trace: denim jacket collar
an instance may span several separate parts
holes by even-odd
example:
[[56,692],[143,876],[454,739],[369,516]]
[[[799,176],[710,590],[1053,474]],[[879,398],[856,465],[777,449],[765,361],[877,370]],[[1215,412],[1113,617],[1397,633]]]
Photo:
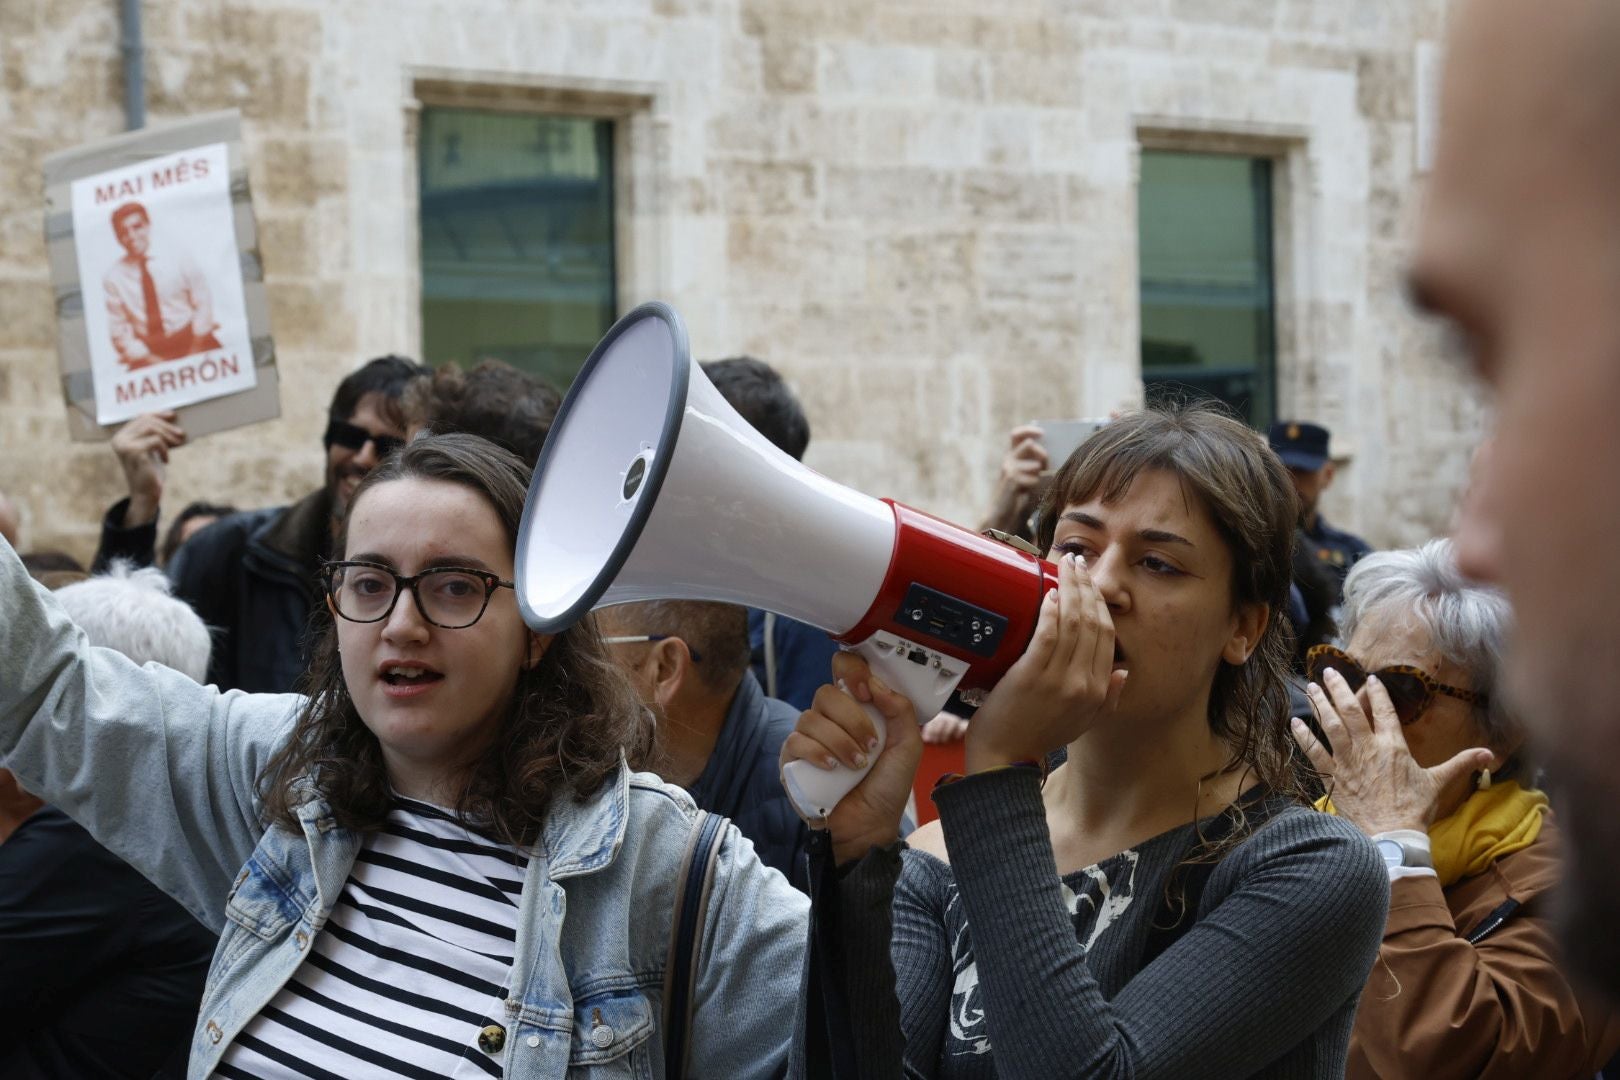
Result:
[[582,801],[560,793],[548,811],[541,841],[550,879],[557,880],[594,873],[610,865],[618,855],[624,841],[628,809],[630,772],[622,758],[618,769],[596,792]]
[[[593,873],[612,864],[624,842],[628,808],[630,770],[622,758],[618,767],[596,792],[582,801],[560,793],[548,810],[539,847],[548,865],[548,877],[557,880]],[[340,827],[327,802],[309,784],[307,797],[296,805],[295,812],[311,852],[324,851],[329,855],[314,860],[317,890],[324,910],[329,910],[343,887],[362,838]]]

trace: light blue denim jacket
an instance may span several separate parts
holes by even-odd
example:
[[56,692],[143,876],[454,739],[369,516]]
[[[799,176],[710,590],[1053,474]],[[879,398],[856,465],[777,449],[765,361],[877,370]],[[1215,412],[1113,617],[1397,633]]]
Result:
[[[136,666],[116,652],[91,647],[46,591],[34,585],[5,541],[0,539],[0,758],[24,786],[62,809],[220,934],[193,1039],[188,1077],[209,1077],[234,1037],[287,982],[326,921],[356,858],[362,838],[338,826],[325,803],[313,795],[299,808],[300,833],[264,825],[255,779],[289,729],[302,697],[221,693],[158,665]],[[507,1078],[663,1076],[661,1014],[676,879],[696,810],[686,792],[624,769],[585,803],[559,796],[531,858],[522,894],[503,1055]],[[807,934],[808,899],[760,862],[748,841],[727,825],[705,914],[691,1032],[690,1075],[728,1080],[779,1075],[785,1072]]]

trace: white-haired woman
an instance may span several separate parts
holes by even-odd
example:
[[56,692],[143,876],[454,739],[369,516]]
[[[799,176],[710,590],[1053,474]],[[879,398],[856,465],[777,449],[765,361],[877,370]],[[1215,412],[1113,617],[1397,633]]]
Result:
[[1556,825],[1522,753],[1523,731],[1499,691],[1498,676],[1510,612],[1503,595],[1460,576],[1450,542],[1438,539],[1416,549],[1377,553],[1360,561],[1346,580],[1342,648],[1320,645],[1308,654],[1309,693],[1331,751],[1295,719],[1295,737],[1331,786],[1324,805],[1353,822],[1376,841],[1390,870],[1392,896],[1383,945],[1355,1019],[1348,1077],[1592,1077],[1620,1042],[1617,1014],[1575,994],[1556,960],[1549,892],[1560,877]]

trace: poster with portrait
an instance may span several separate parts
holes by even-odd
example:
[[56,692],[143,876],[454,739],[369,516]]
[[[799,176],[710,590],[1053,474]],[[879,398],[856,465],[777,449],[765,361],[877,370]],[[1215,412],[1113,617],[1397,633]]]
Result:
[[96,397],[96,420],[103,425],[252,388],[255,381],[232,216],[226,146],[216,143],[75,180],[72,185],[73,226]]
[[53,156],[46,163],[46,235],[57,299],[59,349],[70,432],[79,439],[107,438],[113,426],[145,412],[175,409],[192,436],[273,417],[279,413],[274,356],[238,114],[229,111],[117,136]]

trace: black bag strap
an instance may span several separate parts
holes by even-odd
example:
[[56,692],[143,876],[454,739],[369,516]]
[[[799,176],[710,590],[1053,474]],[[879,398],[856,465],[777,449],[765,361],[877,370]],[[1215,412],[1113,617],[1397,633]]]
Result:
[[1246,793],[1198,834],[1182,855],[1182,861],[1173,869],[1150,924],[1138,970],[1147,966],[1172,945],[1196,922],[1198,909],[1205,886],[1220,860],[1187,861],[1200,848],[1211,848],[1228,839],[1241,820],[1249,831],[1255,830],[1281,808],[1282,800],[1268,798],[1263,788],[1255,788]]
[[694,987],[696,981],[699,937],[716,864],[724,817],[699,810],[690,834],[678,881],[672,920],[673,928],[666,971],[663,1018],[665,1077],[669,1080],[683,1080],[688,1052],[688,1039]]

